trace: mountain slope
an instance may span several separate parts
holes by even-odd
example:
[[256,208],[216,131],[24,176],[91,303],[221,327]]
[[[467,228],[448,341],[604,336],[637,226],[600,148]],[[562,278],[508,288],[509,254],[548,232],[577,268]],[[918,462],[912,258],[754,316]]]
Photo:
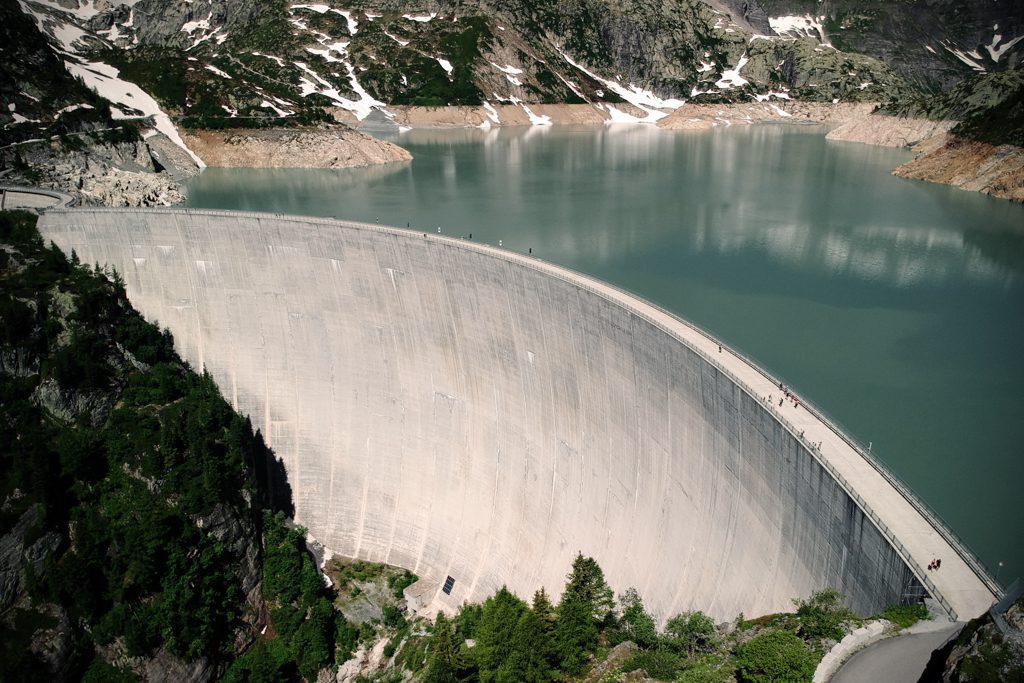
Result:
[[34,16],[57,49],[68,55],[69,68],[103,90],[103,83],[89,74],[120,70],[120,76],[143,86],[167,112],[187,126],[210,127],[317,121],[323,106],[346,110],[358,120],[392,104],[445,104],[589,102],[609,106],[632,103],[622,111],[653,121],[686,99],[711,102],[750,101],[755,95],[853,101],[882,100],[906,90],[906,84],[886,65],[870,57],[840,52],[810,35],[770,35],[743,18],[731,19],[725,3],[713,5],[693,0],[674,2],[579,0],[563,3],[510,0],[432,4],[382,2],[287,4],[279,0],[256,4],[230,0],[143,0],[99,9],[89,0],[69,11],[52,0],[22,0],[22,7]]

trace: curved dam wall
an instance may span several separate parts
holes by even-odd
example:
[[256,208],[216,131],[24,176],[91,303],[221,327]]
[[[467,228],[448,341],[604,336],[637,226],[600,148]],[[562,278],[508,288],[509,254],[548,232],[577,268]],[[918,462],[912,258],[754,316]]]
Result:
[[173,333],[180,353],[196,367],[206,367],[234,406],[249,415],[286,466],[299,522],[334,553],[403,566],[440,586],[448,575],[456,580],[450,596],[437,591],[438,605],[481,600],[504,584],[526,598],[542,585],[557,596],[577,550],[596,558],[617,592],[634,585],[660,620],[686,609],[701,609],[720,619],[791,609],[791,599],[834,586],[864,615],[923,590],[913,570],[803,441],[712,359],[650,319],[642,302],[608,296],[599,283],[535,261],[472,243],[325,220],[225,212],[80,210],[49,212],[40,223],[43,234],[87,263],[111,264],[122,273],[133,305]]

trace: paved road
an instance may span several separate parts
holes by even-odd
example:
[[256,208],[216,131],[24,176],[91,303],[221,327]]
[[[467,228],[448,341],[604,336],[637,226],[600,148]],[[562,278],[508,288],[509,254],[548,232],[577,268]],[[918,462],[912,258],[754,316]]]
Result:
[[951,624],[947,629],[901,636],[880,641],[856,654],[831,678],[831,683],[877,683],[883,681],[887,683],[917,683],[934,649],[940,647],[950,636],[961,628],[963,624]]

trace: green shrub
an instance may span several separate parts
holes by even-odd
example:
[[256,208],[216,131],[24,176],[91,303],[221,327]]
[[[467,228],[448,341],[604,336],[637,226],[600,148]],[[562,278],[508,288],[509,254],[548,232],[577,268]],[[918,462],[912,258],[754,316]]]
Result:
[[855,618],[854,614],[841,603],[841,595],[835,589],[826,589],[812,594],[811,598],[805,601],[798,599],[794,600],[800,625],[799,633],[806,641],[828,639],[838,641],[845,636],[844,622]]
[[715,625],[711,618],[699,611],[681,613],[668,621],[665,628],[665,641],[671,647],[692,657],[696,652],[710,650],[715,644]]
[[806,683],[811,681],[819,658],[812,653],[801,639],[791,632],[782,630],[763,632],[737,649],[737,673],[740,683]]
[[896,604],[886,607],[881,616],[885,619],[903,628],[907,628],[918,622],[929,618],[929,614],[927,606],[922,602],[918,602],[908,605],[898,605]]
[[625,672],[640,670],[645,671],[648,677],[663,681],[673,681],[683,664],[683,660],[678,654],[667,648],[663,647],[651,650],[638,652],[622,667]]

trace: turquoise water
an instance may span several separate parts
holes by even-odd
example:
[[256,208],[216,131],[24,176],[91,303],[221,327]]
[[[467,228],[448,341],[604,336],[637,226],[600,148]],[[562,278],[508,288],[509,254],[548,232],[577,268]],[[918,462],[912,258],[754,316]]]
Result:
[[944,518],[1003,582],[1024,573],[1024,510],[1020,503],[1024,430],[1024,206],[950,188],[892,177],[888,171],[911,156],[904,151],[825,141],[822,127],[765,125],[673,134],[648,127],[538,128],[492,131],[411,131],[396,138],[416,157],[412,163],[358,170],[330,171],[210,169],[190,183],[188,205],[332,216],[468,237],[524,252],[591,274],[637,293],[702,326],[780,376],[866,444]]

